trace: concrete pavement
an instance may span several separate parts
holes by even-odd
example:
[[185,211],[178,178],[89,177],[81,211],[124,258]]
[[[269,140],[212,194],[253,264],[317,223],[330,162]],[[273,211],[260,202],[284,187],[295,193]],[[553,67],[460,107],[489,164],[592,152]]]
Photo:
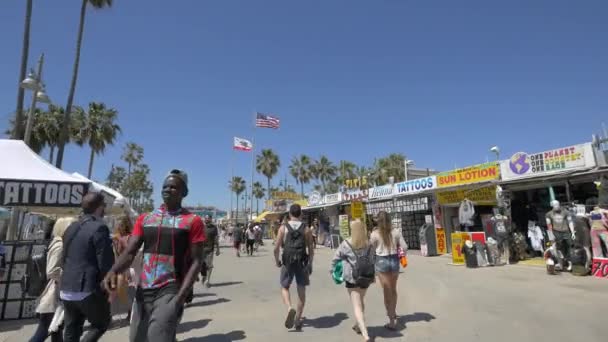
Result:
[[[366,316],[371,334],[377,336],[377,341],[463,341],[523,342],[556,341],[599,342],[608,340],[608,328],[605,306],[608,301],[608,282],[588,277],[575,277],[568,274],[548,276],[543,268],[526,266],[512,266],[471,270],[463,267],[447,265],[450,260],[444,257],[426,258],[411,255],[409,265],[399,280],[400,299],[398,309],[404,329],[399,332],[389,332],[381,327],[386,321],[381,290],[376,284],[371,287],[366,298]],[[332,252],[324,248],[318,249],[305,315],[307,319],[302,332],[287,331],[283,326],[286,310],[281,303],[278,281],[278,270],[274,264],[269,243],[253,257],[236,258],[231,249],[223,248],[221,257],[216,258],[216,268],[213,275],[214,286],[208,290],[197,284],[194,304],[187,308],[177,340],[184,342],[267,341],[360,341],[359,337],[352,332],[353,316],[345,289],[333,283],[329,276],[328,268]],[[33,323],[22,326],[0,322],[0,341],[27,341],[35,329]],[[101,341],[127,341],[128,326],[109,331]]]

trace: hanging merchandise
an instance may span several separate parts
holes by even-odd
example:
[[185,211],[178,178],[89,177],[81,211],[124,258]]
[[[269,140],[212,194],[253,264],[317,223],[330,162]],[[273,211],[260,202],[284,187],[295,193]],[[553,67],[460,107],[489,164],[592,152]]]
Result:
[[476,248],[472,241],[466,241],[462,248],[462,251],[464,255],[465,259],[465,263],[467,268],[478,268],[479,264],[478,264]]
[[512,252],[511,255],[511,260],[518,261],[529,259],[526,251],[527,249],[527,243],[525,237],[520,232],[516,232],[512,234],[513,240],[511,247]]
[[544,237],[541,228],[533,221],[528,221],[528,237],[531,242],[531,246],[534,251],[543,252],[544,250]]
[[608,255],[605,255],[602,249],[602,244],[608,252],[608,230],[606,222],[608,219],[608,211],[600,208],[596,206],[593,211],[590,212],[589,217],[591,224],[591,242],[593,250],[593,256],[597,258],[608,257]]
[[474,216],[475,214],[474,203],[467,199],[464,199],[461,203],[459,209],[459,223],[464,226],[469,227],[474,225]]

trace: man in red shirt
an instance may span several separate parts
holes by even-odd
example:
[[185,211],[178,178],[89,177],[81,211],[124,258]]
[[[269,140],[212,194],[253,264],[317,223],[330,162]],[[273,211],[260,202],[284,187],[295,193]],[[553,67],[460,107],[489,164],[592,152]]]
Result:
[[202,245],[205,240],[204,225],[200,217],[182,208],[182,199],[188,195],[188,178],[186,173],[180,170],[172,170],[164,181],[162,193],[164,204],[158,209],[150,213],[143,214],[137,219],[128,247],[102,282],[108,291],[116,291],[116,275],[126,270],[132,263],[139,249],[143,246],[143,269],[141,273],[140,283],[137,289],[130,330],[130,341],[166,342],[175,340],[176,330],[186,299],[201,268]]

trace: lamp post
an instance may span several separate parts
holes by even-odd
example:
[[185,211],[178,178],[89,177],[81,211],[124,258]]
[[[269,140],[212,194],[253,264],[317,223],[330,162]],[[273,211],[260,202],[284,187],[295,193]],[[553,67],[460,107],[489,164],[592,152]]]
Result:
[[404,160],[405,177],[405,181],[408,181],[408,166],[414,164],[414,162],[413,160],[409,160],[408,161],[407,156]]
[[50,103],[50,99],[46,93],[44,85],[42,81],[42,74],[44,59],[44,53],[39,58],[36,71],[32,71],[21,83],[21,87],[32,91],[33,93],[25,130],[24,141],[29,146],[31,142],[31,137],[34,121],[36,103],[38,101],[42,103]]
[[496,160],[499,161],[500,159],[500,148],[497,146],[493,146],[490,150],[490,152],[493,152],[496,156]]

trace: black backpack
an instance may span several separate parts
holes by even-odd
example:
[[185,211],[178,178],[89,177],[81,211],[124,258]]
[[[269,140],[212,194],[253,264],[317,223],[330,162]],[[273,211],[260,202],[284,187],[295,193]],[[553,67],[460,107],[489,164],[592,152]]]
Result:
[[356,262],[353,264],[348,261],[352,269],[352,276],[356,286],[361,287],[367,287],[375,281],[375,250],[371,244],[366,248],[362,254],[358,254],[352,246],[347,240],[344,240],[353,252],[356,258]]
[[297,230],[292,228],[288,223],[285,225],[286,231],[286,236],[284,241],[282,259],[283,265],[290,266],[304,266],[307,262],[305,228],[303,223]]
[[43,250],[40,253],[32,255],[27,264],[26,269],[23,286],[27,295],[33,297],[37,297],[41,295],[47,284],[47,276],[46,272],[48,247],[45,246]]

